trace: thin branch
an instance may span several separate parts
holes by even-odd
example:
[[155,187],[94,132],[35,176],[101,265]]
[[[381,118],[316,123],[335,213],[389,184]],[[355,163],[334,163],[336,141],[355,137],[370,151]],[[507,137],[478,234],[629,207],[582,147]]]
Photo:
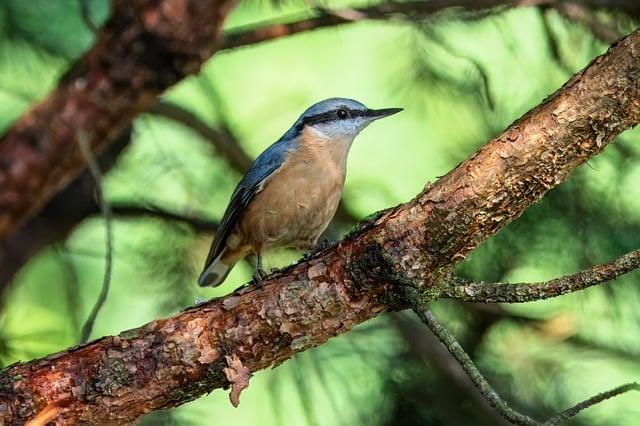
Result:
[[630,391],[636,391],[640,392],[640,384],[634,382],[622,385],[605,392],[603,392],[585,400],[566,410],[553,417],[544,423],[545,426],[551,426],[561,424],[582,411],[595,405],[603,401]]
[[623,36],[617,29],[603,22],[595,15],[594,11],[587,7],[583,4],[578,2],[569,1],[559,3],[556,7],[559,13],[569,20],[581,24],[590,30],[592,34],[602,42],[609,44]]
[[442,326],[429,309],[423,307],[415,310],[416,314],[420,319],[433,333],[442,344],[450,353],[460,365],[476,387],[489,403],[493,407],[506,419],[511,422],[520,425],[529,425],[533,426],[538,425],[537,421],[512,409],[495,391],[487,381],[464,350],[451,334]]
[[82,19],[87,28],[95,35],[99,32],[99,28],[94,22],[91,16],[91,12],[89,2],[89,0],[78,0],[79,4],[80,12]]
[[415,312],[421,320],[447,349],[464,370],[477,388],[490,404],[506,419],[515,424],[528,426],[545,425],[550,426],[560,424],[584,410],[605,400],[632,390],[640,391],[640,386],[636,383],[626,384],[594,396],[562,412],[545,422],[541,423],[512,409],[495,391],[487,381],[464,350],[456,340],[436,318],[428,308],[415,308]]
[[616,30],[599,21],[589,8],[605,8],[613,10],[621,10],[631,16],[639,16],[640,8],[634,0],[617,0],[606,2],[599,0],[584,0],[580,2],[569,0],[434,0],[428,1],[414,0],[405,2],[391,1],[364,7],[333,10],[325,8],[315,8],[316,16],[301,18],[292,17],[284,22],[264,22],[244,28],[233,29],[225,33],[221,49],[231,49],[256,44],[322,28],[333,27],[370,20],[414,22],[428,18],[445,10],[459,9],[465,11],[521,7],[532,7],[537,6],[547,8],[556,7],[564,16],[588,26],[598,38],[609,43],[621,36]]
[[418,20],[450,8],[460,7],[466,10],[477,10],[498,7],[510,7],[522,5],[530,6],[546,4],[553,0],[440,0],[428,1],[419,0],[415,1],[382,3],[360,8],[348,8],[336,10],[321,8],[316,8],[316,16],[302,19],[291,19],[289,23],[275,22],[266,22],[246,28],[235,29],[225,33],[221,49],[230,49],[255,44],[326,27],[331,27],[368,20],[383,20],[396,19],[405,21]]
[[618,277],[640,268],[640,250],[636,250],[620,257],[611,262],[594,266],[578,273],[539,283],[493,283],[473,282],[458,278],[448,287],[444,291],[444,297],[470,302],[486,302],[519,303],[546,299],[581,290],[602,283],[613,280]]
[[171,221],[184,223],[190,225],[194,230],[204,232],[215,232],[218,227],[218,222],[208,219],[203,216],[179,213],[161,208],[162,207],[147,205],[143,206],[132,204],[117,203],[112,205],[112,210],[114,215],[120,217],[151,217]]
[[443,346],[438,344],[436,337],[430,333],[424,333],[424,329],[420,323],[402,313],[391,313],[390,317],[392,322],[403,337],[408,346],[420,359],[429,363],[437,371],[444,375],[446,380],[458,388],[472,400],[490,421],[493,425],[510,425],[487,400],[461,366]]
[[93,153],[84,135],[79,135],[78,142],[82,153],[95,180],[97,197],[101,208],[101,212],[105,222],[105,268],[102,286],[98,298],[82,328],[81,333],[80,343],[86,343],[90,336],[97,318],[108,296],[110,287],[113,258],[113,242],[112,213],[110,204],[104,195],[102,173],[96,158]]
[[178,105],[166,102],[159,102],[151,108],[149,112],[161,116],[165,117],[180,123],[193,130],[212,144],[219,153],[228,161],[232,168],[240,173],[244,173],[248,169],[252,162],[251,158],[242,148],[237,139],[225,125],[225,130],[218,130],[208,125],[191,112]]

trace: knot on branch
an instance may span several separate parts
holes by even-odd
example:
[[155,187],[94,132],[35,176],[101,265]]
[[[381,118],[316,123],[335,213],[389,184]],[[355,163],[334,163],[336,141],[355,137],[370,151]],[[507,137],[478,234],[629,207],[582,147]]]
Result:
[[425,285],[426,281],[416,278],[416,272],[420,269],[419,262],[414,264],[409,271],[406,260],[398,257],[398,253],[388,251],[381,244],[371,243],[364,248],[362,253],[354,261],[349,264],[349,271],[352,281],[347,288],[350,297],[358,299],[370,292],[373,286],[385,286],[386,303],[392,310],[400,310],[413,305],[415,300],[432,300],[439,294],[433,287]]

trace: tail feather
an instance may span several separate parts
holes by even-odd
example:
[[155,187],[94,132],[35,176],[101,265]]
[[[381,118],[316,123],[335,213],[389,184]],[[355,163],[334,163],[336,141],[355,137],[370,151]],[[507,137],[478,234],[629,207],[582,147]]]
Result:
[[225,263],[221,260],[221,256],[219,256],[204,270],[198,279],[198,284],[201,286],[208,286],[215,287],[219,285],[224,281],[234,265],[229,265]]
[[220,285],[226,278],[229,273],[236,263],[247,255],[250,251],[250,247],[246,246],[235,249],[231,249],[227,247],[207,266],[198,279],[198,284],[201,286],[208,286],[215,287]]

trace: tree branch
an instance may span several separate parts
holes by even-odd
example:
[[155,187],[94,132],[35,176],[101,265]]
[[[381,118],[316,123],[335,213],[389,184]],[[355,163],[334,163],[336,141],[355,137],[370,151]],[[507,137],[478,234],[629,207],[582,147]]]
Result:
[[[640,5],[633,0],[582,0],[579,5],[575,0],[433,0],[429,1],[415,0],[403,2],[391,2],[356,8],[348,8],[335,10],[320,8],[316,8],[316,16],[300,19],[293,19],[288,22],[267,22],[244,28],[233,29],[225,33],[221,49],[231,49],[252,45],[322,28],[333,27],[370,20],[394,20],[412,22],[427,18],[445,10],[456,8],[468,11],[498,8],[529,7],[535,6],[546,7],[556,7],[566,16],[590,27],[598,37],[609,37],[613,33],[602,24],[597,24],[589,16],[587,6],[593,8],[605,8],[623,11],[631,16],[640,16]],[[606,41],[611,43],[618,37]]]
[[635,250],[616,259],[612,262],[595,266],[572,275],[566,276],[540,283],[492,283],[472,282],[458,278],[454,280],[454,285],[447,287],[443,294],[449,298],[470,302],[488,302],[519,303],[550,298],[577,291],[612,280],[620,276],[640,268],[640,250]]
[[264,23],[246,28],[235,29],[224,33],[221,49],[231,49],[273,40],[303,32],[329,27],[369,20],[399,19],[407,21],[412,19],[417,20],[437,13],[446,9],[458,7],[468,10],[479,10],[503,6],[504,7],[543,5],[553,0],[433,0],[429,1],[415,0],[404,2],[390,2],[358,8],[348,8],[335,10],[316,8],[317,15],[313,17],[299,20],[293,20],[287,23],[275,22]]
[[[0,295],[20,268],[36,253],[43,247],[65,238],[78,224],[91,215],[98,214],[100,210],[95,198],[95,183],[90,171],[86,170],[65,188],[51,199],[38,215],[32,218],[16,232],[10,236],[0,240]],[[108,171],[115,163],[131,139],[131,128],[127,127],[112,145],[98,157],[100,168]]]
[[[423,302],[441,297],[454,266],[476,247],[516,217],[553,187],[563,181],[574,169],[599,152],[617,135],[640,120],[640,29],[610,48],[550,97],[408,203],[389,210],[361,225],[359,229],[340,243],[311,256],[306,260],[269,276],[259,288],[245,287],[221,299],[213,300],[166,319],[39,360],[11,366],[0,374],[0,421],[20,423],[36,417],[48,405],[60,409],[56,422],[126,423],[156,409],[174,407],[219,387],[231,386],[234,399],[247,383],[250,373],[278,364],[296,353],[318,345],[385,311],[407,308],[409,290],[419,292]],[[421,283],[417,289],[408,283]]]
[[220,27],[225,16],[233,4],[231,0],[113,0],[112,5],[112,16],[101,30],[93,48],[83,56],[61,80],[57,89],[46,99],[23,116],[0,140],[0,239],[9,236],[36,211],[83,169],[84,163],[77,144],[78,135],[84,132],[93,151],[100,153],[112,140],[137,114],[153,105],[160,93],[189,74],[197,72],[202,64],[215,50]]
[[454,337],[442,326],[428,308],[416,308],[415,312],[424,323],[447,349],[465,371],[477,388],[486,399],[504,418],[517,425],[533,426],[540,425],[550,426],[560,424],[584,410],[605,400],[632,390],[640,391],[640,385],[633,383],[623,385],[597,395],[579,403],[542,423],[515,411],[495,392]]

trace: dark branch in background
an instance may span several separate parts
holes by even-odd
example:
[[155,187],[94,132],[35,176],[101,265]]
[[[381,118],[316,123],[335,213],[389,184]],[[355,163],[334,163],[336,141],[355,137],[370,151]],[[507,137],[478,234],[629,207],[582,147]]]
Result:
[[225,33],[222,44],[221,49],[230,49],[269,41],[299,33],[327,27],[331,27],[368,20],[388,20],[396,18],[405,21],[423,18],[450,8],[459,7],[469,10],[492,8],[502,6],[534,5],[548,3],[544,0],[446,0],[395,2],[384,3],[360,8],[350,8],[335,10],[316,8],[316,16],[309,18],[291,21],[287,23],[271,22],[255,25],[248,28],[231,30]]
[[540,283],[519,283],[515,284],[503,283],[492,283],[472,282],[458,278],[448,287],[444,291],[445,296],[454,299],[470,302],[487,302],[518,303],[545,299],[580,290],[612,280],[622,275],[640,268],[640,250],[636,250],[620,257],[609,263],[598,265],[571,275]]
[[218,227],[218,222],[207,219],[203,216],[186,213],[180,213],[172,211],[153,205],[143,205],[120,203],[112,203],[112,213],[120,219],[133,218],[155,218],[163,220],[187,224],[196,231],[201,232],[215,232]]
[[231,49],[265,42],[308,31],[369,20],[394,20],[406,22],[414,22],[431,17],[444,10],[458,8],[462,11],[470,11],[497,8],[505,8],[538,6],[547,8],[555,7],[566,16],[590,27],[596,36],[609,43],[618,37],[610,38],[613,33],[590,12],[588,8],[604,8],[622,11],[633,17],[640,17],[640,5],[634,0],[584,0],[580,1],[570,0],[437,0],[419,1],[391,2],[356,8],[349,8],[334,10],[319,8],[315,9],[316,16],[300,19],[292,19],[288,22],[266,22],[246,28],[233,29],[225,33],[221,49]]
[[151,107],[162,92],[185,77],[198,71],[203,62],[211,56],[217,47],[218,35],[224,19],[233,4],[231,0],[114,0],[111,17],[101,29],[94,46],[78,60],[60,81],[56,90],[20,118],[0,139],[0,239],[11,236],[65,186],[81,173],[85,163],[77,145],[78,134],[84,133],[93,151],[100,154],[111,142],[141,112]]
[[582,411],[607,399],[632,390],[640,391],[640,386],[636,383],[629,383],[590,398],[559,414],[544,422],[539,422],[512,409],[492,388],[454,337],[442,326],[429,309],[422,307],[416,307],[415,312],[424,323],[447,349],[465,371],[477,388],[492,406],[497,409],[504,418],[515,424],[528,426],[547,425],[557,425],[576,415]]
[[[89,216],[98,214],[100,210],[95,198],[95,186],[94,179],[87,169],[51,200],[47,204],[40,213],[29,221],[10,237],[0,240],[0,294],[21,267],[36,253],[43,247],[66,238],[75,227]],[[121,154],[128,145],[131,138],[131,128],[126,128],[111,146],[98,157],[100,169],[107,171],[114,165]]]
[[249,155],[244,151],[235,135],[232,134],[229,128],[225,125],[222,131],[208,125],[191,112],[177,105],[166,102],[160,102],[150,109],[150,113],[165,117],[180,123],[193,130],[212,144],[218,153],[224,158],[233,169],[239,173],[244,174],[253,161]]
[[98,315],[107,299],[109,292],[111,279],[113,258],[113,232],[112,213],[110,203],[104,197],[102,173],[99,165],[85,137],[81,134],[78,139],[78,143],[89,169],[95,180],[96,191],[105,225],[105,267],[103,281],[98,297],[90,313],[81,330],[80,343],[86,343],[90,336]]
[[623,36],[619,31],[603,22],[595,15],[594,11],[587,7],[583,3],[568,1],[557,4],[556,8],[560,14],[571,21],[581,24],[588,28],[593,35],[604,43],[609,44]]
[[97,35],[99,31],[98,26],[94,22],[91,16],[91,13],[89,0],[78,0],[79,4],[80,12],[82,19],[88,29],[93,33]]

